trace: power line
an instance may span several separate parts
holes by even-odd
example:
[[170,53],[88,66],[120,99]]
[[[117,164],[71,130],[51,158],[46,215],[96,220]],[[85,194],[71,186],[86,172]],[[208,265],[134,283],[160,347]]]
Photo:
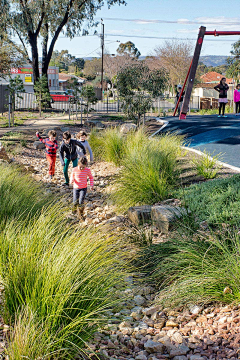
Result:
[[205,22],[205,24],[216,25],[240,25],[240,20],[235,22],[228,22],[227,19],[222,21],[223,22],[218,21],[214,22],[215,21],[209,21],[205,20],[197,21],[186,20],[184,19],[176,20],[148,19],[135,19],[117,18],[104,18],[104,20],[111,21],[118,21],[131,22],[148,23],[164,23],[175,24],[191,25],[195,24],[204,25]]

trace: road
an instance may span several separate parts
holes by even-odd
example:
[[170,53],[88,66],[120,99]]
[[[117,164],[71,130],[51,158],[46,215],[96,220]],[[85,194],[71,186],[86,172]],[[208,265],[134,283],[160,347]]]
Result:
[[240,167],[240,116],[237,117],[229,113],[227,118],[218,118],[217,115],[192,116],[188,116],[186,120],[181,120],[171,117],[167,118],[169,124],[161,132],[176,132],[185,136],[186,140],[190,147],[202,151],[206,150],[208,153],[215,154],[223,153],[220,160],[234,166]]

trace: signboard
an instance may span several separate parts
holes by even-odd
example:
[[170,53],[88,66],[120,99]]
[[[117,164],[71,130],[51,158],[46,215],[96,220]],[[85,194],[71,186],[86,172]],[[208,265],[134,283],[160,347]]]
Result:
[[30,74],[25,74],[25,83],[32,83],[32,75]]
[[[32,74],[33,72],[32,68],[30,67],[23,67],[21,68],[11,68],[11,74]],[[49,68],[47,73],[50,74],[58,74],[58,69],[56,68],[52,68],[54,69]],[[40,74],[42,73],[42,69],[40,67],[39,70]]]

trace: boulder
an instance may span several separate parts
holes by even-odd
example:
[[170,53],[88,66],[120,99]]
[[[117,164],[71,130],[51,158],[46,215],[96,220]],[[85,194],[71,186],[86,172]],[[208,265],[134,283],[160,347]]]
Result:
[[33,147],[38,150],[43,149],[45,148],[45,144],[43,144],[43,143],[39,141],[35,141],[33,144]]
[[89,121],[85,121],[84,124],[86,126],[88,126],[92,128],[94,127],[99,128],[105,128],[105,126],[101,121],[97,120],[87,120]]
[[142,206],[140,206],[130,207],[128,210],[128,216],[131,221],[136,225],[140,225],[142,224],[151,222],[151,212],[152,206],[146,205]]
[[123,124],[120,129],[120,132],[124,134],[125,134],[131,131],[135,131],[137,129],[137,125],[136,125],[133,123],[125,123],[127,124]]
[[159,352],[160,354],[163,350],[164,346],[162,343],[151,341],[153,340],[148,340],[144,345],[144,349],[149,353],[154,353]]
[[170,229],[171,225],[173,225],[175,221],[179,220],[182,216],[187,214],[186,210],[184,208],[176,207],[168,205],[160,206],[153,206],[151,209],[151,218],[154,225],[163,233],[168,233],[169,229]]
[[1,141],[0,144],[0,159],[4,161],[8,161],[9,162],[10,160],[3,146],[2,145]]

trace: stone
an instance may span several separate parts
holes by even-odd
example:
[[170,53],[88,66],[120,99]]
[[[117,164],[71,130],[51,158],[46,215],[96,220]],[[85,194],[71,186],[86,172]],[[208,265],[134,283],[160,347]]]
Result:
[[187,357],[183,355],[179,356],[176,356],[172,359],[175,360],[187,360]]
[[127,133],[131,131],[135,131],[137,129],[137,125],[133,123],[125,123],[127,124],[123,124],[120,129],[120,133],[126,134]]
[[191,314],[196,315],[197,315],[201,312],[203,308],[199,306],[195,305],[196,306],[192,306],[190,309]]
[[145,303],[145,299],[140,295],[136,295],[134,298],[134,302],[138,305],[140,306],[144,304]]
[[9,162],[10,160],[6,152],[4,146],[3,148],[1,141],[0,144],[0,159],[5,161]]
[[166,320],[166,327],[178,327],[179,325],[179,324],[172,320],[168,320],[167,322]]
[[39,141],[35,141],[33,144],[33,147],[38,150],[43,149],[45,148],[45,144],[43,144],[43,143]]
[[201,355],[197,354],[196,355],[192,355],[190,356],[190,360],[204,360],[204,359]]
[[151,210],[152,206],[146,205],[142,206],[140,206],[130,207],[128,210],[128,216],[131,221],[136,225],[140,225],[151,222]]
[[141,354],[139,355],[138,355],[134,358],[137,360],[147,360],[147,356]]
[[176,207],[168,205],[160,206],[152,206],[151,213],[151,218],[153,223],[162,233],[167,234],[174,222],[181,218],[184,213],[185,216],[187,212],[184,208]]
[[179,332],[175,332],[172,336],[172,340],[180,344],[183,342],[183,338],[181,334]]
[[163,351],[164,345],[162,343],[151,341],[153,340],[149,340],[144,344],[144,349],[149,353],[161,352],[160,353]]
[[159,311],[159,307],[155,306],[153,306],[149,308],[144,308],[142,311],[143,314],[147,316],[152,316],[154,313]]
[[171,346],[169,353],[171,359],[172,358],[176,356],[186,355],[190,350],[189,347],[183,344],[181,344],[177,346]]

